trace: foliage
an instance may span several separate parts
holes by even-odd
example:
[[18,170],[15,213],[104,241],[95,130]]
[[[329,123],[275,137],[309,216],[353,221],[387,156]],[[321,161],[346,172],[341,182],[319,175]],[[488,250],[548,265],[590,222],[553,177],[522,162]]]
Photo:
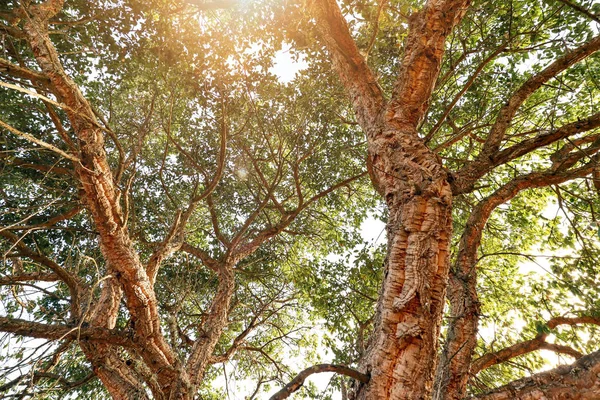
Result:
[[[105,147],[128,217],[128,229],[145,264],[168,234],[175,219],[218,173],[223,132],[227,133],[225,168],[216,188],[193,213],[186,227],[186,242],[217,260],[229,256],[229,243],[238,239],[251,242],[302,207],[291,223],[234,266],[236,289],[228,321],[214,352],[215,361],[202,383],[201,398],[221,398],[228,388],[222,378],[253,383],[245,389],[260,396],[290,380],[303,366],[322,361],[356,365],[368,342],[386,251],[362,240],[361,225],[381,204],[365,174],[366,144],[342,88],[301,5],[290,1],[244,1],[232,9],[205,11],[178,1],[100,1],[72,0],[52,22],[52,41],[64,66],[108,128]],[[479,294],[482,305],[480,356],[541,334],[553,334],[555,342],[588,354],[599,346],[595,326],[547,328],[546,321],[555,316],[600,315],[598,275],[599,239],[597,182],[588,177],[524,192],[496,209],[486,226],[479,254]],[[555,59],[598,33],[586,16],[558,1],[543,2],[478,0],[448,40],[443,67],[419,133],[450,170],[459,170],[478,155],[498,112],[517,88]],[[82,200],[82,190],[69,161],[6,130],[0,130],[0,230],[18,236],[18,242],[59,264],[93,288],[89,302],[97,301],[108,269],[99,246],[98,232]],[[108,398],[75,340],[31,341],[10,334],[3,339],[0,390],[43,398]],[[552,79],[526,100],[507,133],[505,148],[597,113],[600,102],[600,56],[593,55]],[[203,334],[199,328],[218,287],[217,275],[192,253],[180,251],[163,262],[155,285],[163,332],[181,357],[190,355],[190,343]],[[28,256],[6,235],[0,243],[1,316],[51,324],[79,325],[72,314],[68,287],[60,281],[12,282],[11,275],[48,272],[43,263]],[[394,86],[408,28],[408,15],[421,8],[423,1],[341,1],[353,35],[387,93]],[[474,207],[516,177],[551,169],[555,152],[563,146],[594,151],[598,132],[580,133],[501,165],[481,179],[474,190],[455,199],[453,243],[458,243]],[[0,90],[0,121],[68,152],[64,136],[76,141],[66,112],[36,97],[3,86]],[[546,357],[533,353],[481,372],[470,388],[476,393],[548,366]],[[28,43],[10,35],[5,16],[20,3],[12,0],[0,4],[2,59],[37,71]],[[275,59],[283,53],[304,66],[289,83],[278,78]],[[37,83],[4,74],[0,67],[1,82],[37,89],[39,94],[50,97]],[[128,309],[120,307],[116,328],[124,334],[130,329]],[[314,387],[299,392],[305,398],[326,398]],[[577,3],[598,15],[598,4],[585,0]],[[578,160],[576,166],[597,159],[593,153]],[[61,120],[65,135],[58,134],[56,120]],[[330,389],[336,392],[342,383],[334,381]],[[77,208],[77,213],[55,220]]]

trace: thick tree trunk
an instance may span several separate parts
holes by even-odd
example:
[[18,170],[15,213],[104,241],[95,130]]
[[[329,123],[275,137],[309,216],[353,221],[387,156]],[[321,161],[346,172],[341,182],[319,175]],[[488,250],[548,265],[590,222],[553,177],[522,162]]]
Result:
[[436,156],[431,153],[413,133],[393,129],[377,136],[370,148],[372,167],[378,186],[385,197],[390,212],[387,229],[388,237],[388,249],[383,286],[379,298],[374,332],[365,356],[361,362],[360,369],[370,374],[371,379],[368,384],[359,388],[355,394],[355,399],[423,399],[431,396],[445,292],[449,267],[449,242],[452,228],[451,213],[451,193],[446,174]]
[[410,32],[405,44],[405,52],[391,101],[387,104],[374,76],[351,36],[340,10],[334,0],[313,1],[307,3],[317,21],[322,39],[330,51],[332,62],[349,94],[359,122],[366,134],[369,147],[369,172],[376,188],[384,198],[389,208],[388,233],[388,251],[384,280],[378,303],[374,331],[367,351],[359,365],[361,371],[371,375],[371,381],[355,390],[354,399],[422,399],[431,397],[449,265],[449,246],[452,224],[451,216],[452,194],[447,173],[442,167],[441,160],[426,147],[416,131],[424,115],[439,72],[446,38],[465,13],[468,0],[431,0],[410,18]]
[[130,316],[134,343],[139,344],[133,353],[145,364],[137,369],[133,362],[128,364],[123,361],[116,346],[91,344],[82,344],[82,348],[96,373],[114,398],[145,397],[149,386],[155,398],[191,399],[194,391],[190,383],[188,372],[182,368],[176,356],[162,335],[155,294],[150,280],[129,236],[119,201],[119,190],[114,181],[104,148],[104,134],[89,103],[85,98],[74,81],[64,71],[57,52],[48,36],[48,21],[63,8],[63,0],[50,0],[44,3],[29,7],[27,21],[24,25],[23,32],[42,71],[48,78],[54,94],[66,107],[67,114],[78,140],[79,156],[74,166],[83,188],[84,200],[99,233],[100,247],[107,264],[107,275],[112,278],[104,283],[100,298],[90,314],[75,316],[92,326],[113,329],[123,293]]
[[[362,366],[371,376],[371,381],[356,397],[362,399],[415,399],[428,398],[432,390],[433,374],[437,353],[437,347],[448,266],[447,254],[450,229],[449,204],[439,204],[436,199],[419,196],[401,206],[402,210],[397,211],[397,220],[391,222],[388,228],[390,250],[386,267],[386,274],[379,303],[376,329]],[[402,220],[402,214],[407,215],[418,214],[416,218],[407,223]]]

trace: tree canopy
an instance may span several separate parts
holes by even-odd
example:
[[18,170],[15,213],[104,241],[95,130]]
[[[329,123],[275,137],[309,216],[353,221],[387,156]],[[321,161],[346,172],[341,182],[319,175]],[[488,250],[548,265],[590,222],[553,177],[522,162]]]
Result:
[[[497,0],[242,0],[236,1],[134,0],[8,0],[0,4],[0,328],[0,393],[7,398],[165,399],[258,398],[373,399],[556,398],[567,392],[585,399],[600,398],[599,303],[600,195],[600,5],[588,0],[501,1]],[[308,375],[324,371],[337,372],[325,388],[303,382]],[[366,239],[363,231],[377,220],[386,227],[379,240]],[[290,80],[281,79],[280,57],[288,58],[298,70]]]

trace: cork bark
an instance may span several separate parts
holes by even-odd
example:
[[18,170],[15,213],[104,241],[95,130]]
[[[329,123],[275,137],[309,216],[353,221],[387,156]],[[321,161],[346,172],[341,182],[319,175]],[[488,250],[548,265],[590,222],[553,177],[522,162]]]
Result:
[[448,175],[438,157],[428,149],[418,135],[417,128],[424,115],[440,69],[446,37],[465,13],[468,1],[429,1],[421,11],[411,17],[410,33],[405,44],[405,53],[391,101],[385,102],[368,66],[349,33],[348,28],[335,0],[308,2],[310,9],[316,19],[321,38],[329,50],[333,64],[349,94],[359,122],[367,137],[369,153],[369,171],[376,189],[385,199],[389,212],[387,228],[388,248],[384,277],[377,308],[374,331],[365,355],[359,365],[361,371],[372,376],[368,383],[359,386],[353,395],[355,399],[418,399],[431,397],[441,321],[449,267],[449,243],[452,227],[452,194]]

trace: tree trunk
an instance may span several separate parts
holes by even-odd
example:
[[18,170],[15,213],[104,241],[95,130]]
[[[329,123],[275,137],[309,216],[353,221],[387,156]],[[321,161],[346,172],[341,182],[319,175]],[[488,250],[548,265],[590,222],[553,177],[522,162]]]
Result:
[[66,107],[66,113],[78,139],[79,156],[74,166],[83,188],[83,199],[99,234],[100,247],[107,264],[107,275],[112,278],[105,281],[99,299],[90,315],[73,316],[94,327],[114,329],[122,293],[130,316],[130,326],[136,348],[127,350],[141,362],[127,362],[122,359],[117,346],[82,343],[82,349],[97,375],[114,398],[145,398],[149,387],[155,398],[191,399],[195,391],[190,382],[188,371],[184,369],[162,334],[156,299],[151,282],[130,238],[119,202],[120,194],[109,166],[104,148],[104,134],[89,103],[73,80],[65,72],[48,33],[48,21],[62,9],[64,0],[51,0],[28,8],[29,15],[23,31],[41,71],[48,77],[53,92]]
[[369,150],[368,168],[375,187],[386,201],[390,213],[387,227],[388,247],[384,279],[377,307],[374,330],[367,350],[359,364],[360,371],[371,375],[370,382],[355,389],[353,399],[422,399],[431,397],[449,265],[449,244],[452,227],[452,191],[440,158],[426,147],[416,131],[423,118],[440,69],[446,37],[465,14],[468,0],[431,0],[410,19],[409,35],[405,43],[405,52],[391,100],[387,102],[373,74],[353,39],[339,7],[334,0],[308,1],[309,8],[317,20],[321,38],[330,52],[333,64],[352,101],[359,123],[366,133]]
[[[456,400],[464,398],[469,377],[471,359],[477,344],[477,336],[480,310],[476,286],[477,279],[475,263],[469,264],[460,259],[450,275],[450,281],[448,287],[448,300],[450,304],[450,315],[444,347],[437,366],[435,388],[433,400]],[[472,252],[476,254],[477,245]]]
[[387,228],[388,238],[388,247],[383,286],[379,298],[374,330],[366,354],[361,362],[360,370],[369,373],[371,378],[367,385],[357,388],[355,399],[422,399],[431,397],[445,292],[449,267],[449,242],[452,228],[451,211],[451,192],[446,173],[435,155],[428,150],[413,132],[393,128],[375,137],[370,148],[373,174],[377,185],[385,198],[390,212]]

